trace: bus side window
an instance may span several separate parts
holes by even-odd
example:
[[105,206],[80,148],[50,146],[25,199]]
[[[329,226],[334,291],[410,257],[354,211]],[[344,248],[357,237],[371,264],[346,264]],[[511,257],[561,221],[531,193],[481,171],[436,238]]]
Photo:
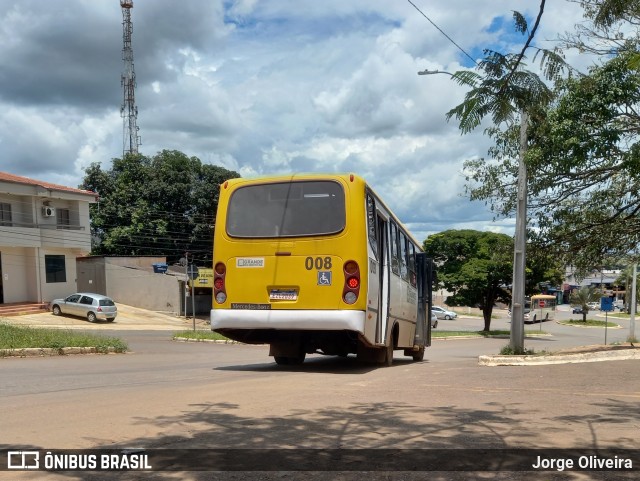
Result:
[[403,232],[399,232],[400,248],[400,264],[401,278],[407,282],[409,278],[408,267],[408,259],[407,238]]
[[417,286],[416,266],[415,251],[415,246],[410,241],[409,244],[408,257],[409,275],[410,282],[413,287]]
[[398,234],[398,230],[396,225],[393,221],[390,223],[391,233],[391,262],[392,272],[397,275],[400,275],[399,257]]
[[377,252],[377,247],[376,218],[376,214],[375,201],[371,195],[367,193],[367,223],[368,237],[371,248],[374,256],[377,260],[378,253]]

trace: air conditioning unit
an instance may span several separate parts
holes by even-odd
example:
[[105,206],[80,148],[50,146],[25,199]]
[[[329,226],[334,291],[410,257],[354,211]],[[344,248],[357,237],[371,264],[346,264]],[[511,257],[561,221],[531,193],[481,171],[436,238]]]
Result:
[[43,217],[51,217],[55,216],[55,208],[50,206],[43,206],[42,209],[42,213]]

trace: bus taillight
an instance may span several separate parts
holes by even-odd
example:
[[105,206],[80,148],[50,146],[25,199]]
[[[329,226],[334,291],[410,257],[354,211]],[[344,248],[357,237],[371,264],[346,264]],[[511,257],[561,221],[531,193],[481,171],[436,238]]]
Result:
[[226,267],[224,263],[219,262],[215,265],[214,272],[214,296],[217,303],[221,304],[225,302],[227,298],[225,284]]
[[345,263],[343,268],[345,277],[345,282],[343,290],[343,299],[346,304],[354,304],[358,298],[360,286],[360,273],[358,264],[354,261],[349,261]]

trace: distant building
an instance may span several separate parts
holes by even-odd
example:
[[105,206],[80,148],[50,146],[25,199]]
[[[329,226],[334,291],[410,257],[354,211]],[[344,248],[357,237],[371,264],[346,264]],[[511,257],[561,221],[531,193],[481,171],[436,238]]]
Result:
[[582,287],[592,287],[599,290],[605,296],[611,297],[618,301],[624,300],[625,290],[623,286],[619,286],[617,282],[620,276],[621,270],[609,270],[595,271],[583,278],[575,278],[575,270],[571,267],[567,267],[565,271],[565,280],[563,285],[563,289],[565,296],[565,302],[569,302],[569,297],[571,292]]
[[70,293],[76,290],[76,258],[90,254],[91,244],[89,205],[98,201],[98,193],[59,185],[0,172],[0,304],[15,302],[47,302]]

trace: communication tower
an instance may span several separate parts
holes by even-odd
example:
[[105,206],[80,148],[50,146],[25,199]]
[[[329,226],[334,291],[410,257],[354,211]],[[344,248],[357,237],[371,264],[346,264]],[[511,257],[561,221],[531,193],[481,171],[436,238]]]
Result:
[[124,70],[121,77],[121,85],[123,88],[124,96],[123,103],[121,107],[121,115],[123,119],[123,156],[128,153],[138,153],[138,148],[141,143],[138,133],[139,128],[137,125],[137,108],[135,102],[135,95],[136,81],[134,67],[132,43],[132,31],[131,10],[133,7],[133,0],[120,0],[123,17],[123,51]]

